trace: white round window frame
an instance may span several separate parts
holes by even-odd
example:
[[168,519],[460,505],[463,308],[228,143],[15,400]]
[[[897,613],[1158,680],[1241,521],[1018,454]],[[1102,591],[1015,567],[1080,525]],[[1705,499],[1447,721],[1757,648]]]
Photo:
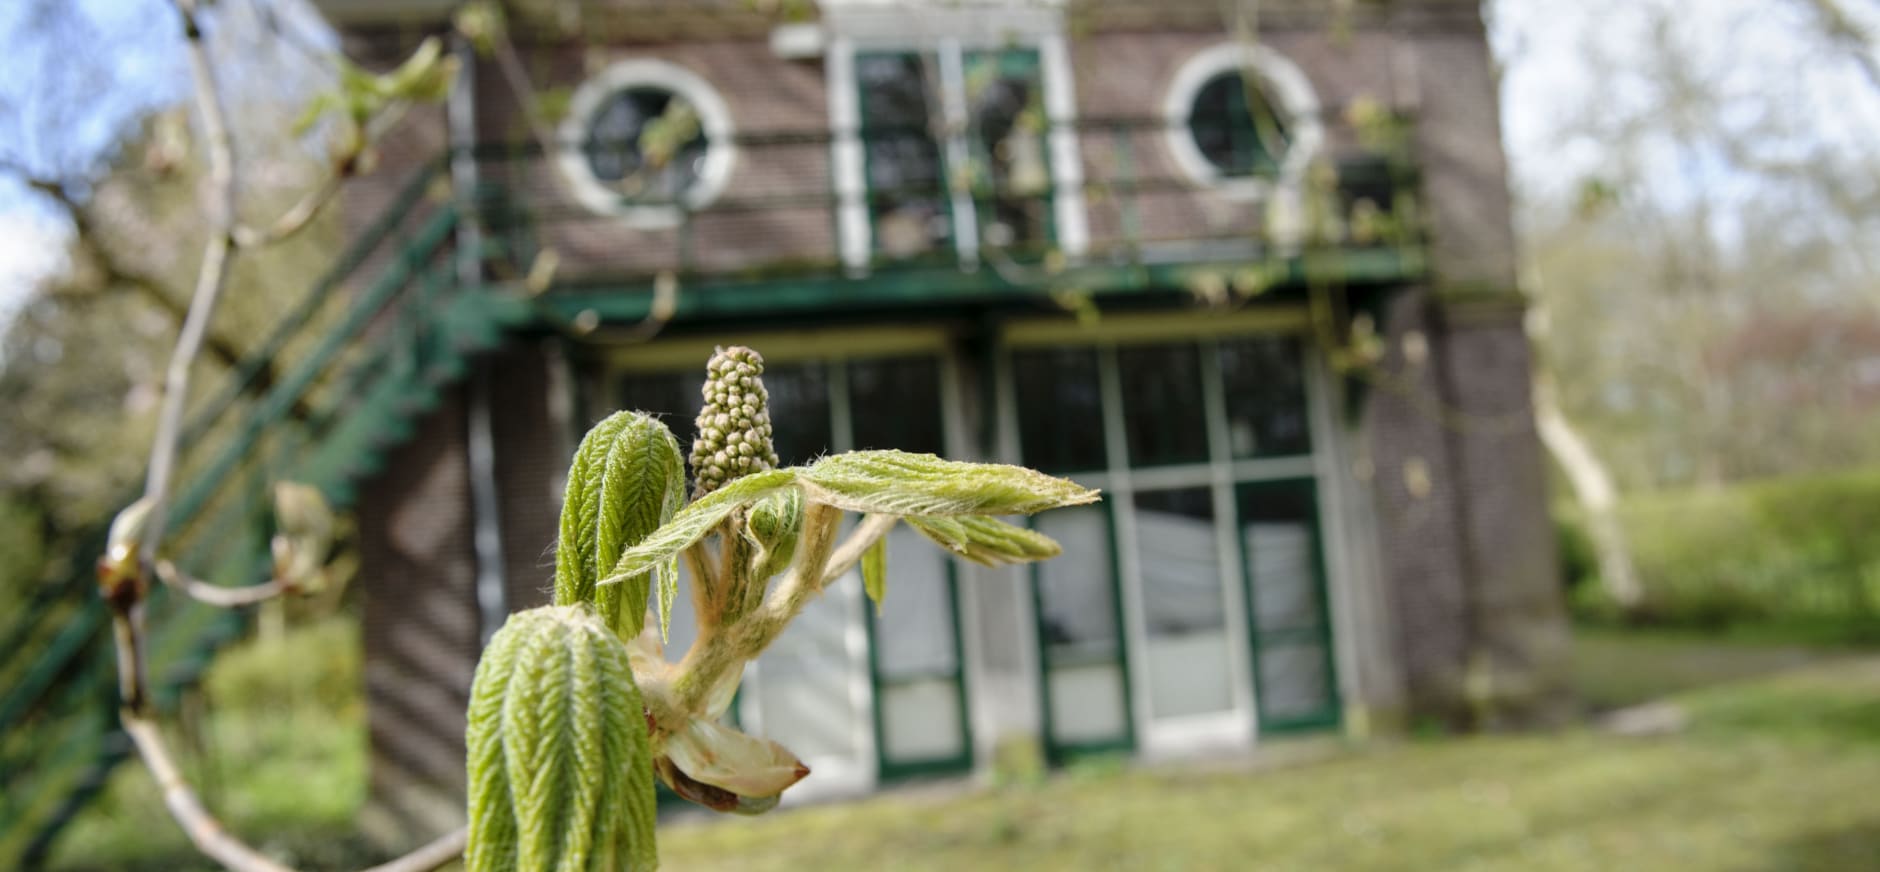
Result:
[[[729,180],[735,155],[731,117],[727,104],[705,79],[689,70],[668,62],[646,58],[615,62],[579,86],[571,97],[569,112],[560,125],[559,134],[562,144],[556,159],[562,175],[577,200],[590,211],[616,217],[635,229],[668,229],[684,222],[686,211],[705,208],[721,194]],[[699,174],[682,197],[685,206],[636,204],[622,198],[619,191],[595,176],[583,145],[592,121],[615,94],[631,88],[662,88],[689,102],[696,112],[708,145]]]
[[[1278,191],[1296,195],[1324,138],[1318,99],[1303,71],[1283,56],[1263,46],[1232,43],[1214,46],[1193,56],[1177,71],[1164,103],[1165,144],[1178,171],[1194,183],[1236,200],[1261,201]],[[1202,88],[1219,75],[1250,69],[1286,122],[1290,140],[1277,174],[1273,177],[1228,177],[1202,153],[1189,123],[1192,107]]]

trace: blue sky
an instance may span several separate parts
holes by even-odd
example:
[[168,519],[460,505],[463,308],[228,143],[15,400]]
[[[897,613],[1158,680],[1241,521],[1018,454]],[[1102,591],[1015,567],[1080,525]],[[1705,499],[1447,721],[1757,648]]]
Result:
[[[1746,113],[1776,112],[1801,142],[1827,143],[1839,154],[1880,164],[1880,89],[1863,79],[1853,62],[1822,57],[1819,44],[1807,38],[1800,0],[1493,0],[1489,6],[1494,48],[1504,64],[1503,121],[1515,187],[1531,197],[1559,194],[1600,170],[1604,152],[1600,141],[1562,136],[1560,123],[1576,113],[1628,108],[1648,101],[1655,82],[1636,71],[1647,44],[1646,13],[1654,9],[1677,9],[1679,38],[1689,41],[1700,64]],[[182,97],[185,68],[168,0],[76,0],[90,12],[98,31],[79,50],[110,59],[108,85],[86,90],[76,121],[59,125],[59,141],[91,156],[110,146],[116,131],[142,111]],[[16,37],[34,3],[17,0],[0,4],[0,107],[26,107],[25,117],[0,117],[0,156],[37,162],[46,159],[44,138],[21,134],[52,109],[33,97],[42,71],[63,69],[74,47],[26,43]],[[0,319],[43,272],[61,267],[65,226],[10,181],[0,180]],[[1675,198],[1700,189],[1727,197],[1735,180],[1702,159],[1666,146],[1644,157],[1661,195]],[[1868,0],[1843,0],[1878,28],[1880,5]],[[223,0],[225,6],[257,0]]]

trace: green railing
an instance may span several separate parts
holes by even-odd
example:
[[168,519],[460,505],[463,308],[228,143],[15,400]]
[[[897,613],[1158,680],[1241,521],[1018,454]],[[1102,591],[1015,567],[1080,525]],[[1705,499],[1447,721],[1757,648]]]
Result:
[[[186,426],[168,553],[214,583],[253,583],[266,574],[270,483],[286,477],[315,484],[340,506],[349,502],[358,476],[374,467],[379,453],[429,407],[474,351],[498,341],[501,328],[480,289],[457,287],[453,241],[459,218],[453,206],[432,195],[442,163],[433,162],[414,175],[382,215],[277,323],[204,402]],[[88,560],[102,545],[102,529],[83,538],[67,577],[42,589],[0,633],[5,653],[0,670],[0,868],[39,862],[62,824],[96,792],[130,748],[116,727],[115,673],[106,609],[96,596]],[[179,693],[199,679],[215,650],[243,631],[242,614],[200,605],[158,587],[149,600],[151,678],[156,705],[170,707]]]
[[[741,132],[708,148],[731,147],[739,154],[729,184],[711,201],[633,194],[643,177],[600,183],[583,170],[589,151],[637,147],[630,143],[547,143],[487,144],[473,151],[486,192],[480,208],[491,275],[518,280],[537,271],[552,250],[555,281],[543,301],[553,310],[597,309],[604,319],[629,319],[647,312],[655,283],[668,275],[681,281],[680,317],[750,315],[800,289],[802,309],[959,300],[1036,302],[1058,292],[1174,292],[1197,267],[1266,264],[1279,276],[1304,270],[1302,249],[1313,246],[1342,254],[1352,281],[1396,282],[1420,276],[1422,247],[1414,212],[1417,175],[1405,136],[1380,137],[1364,146],[1346,141],[1314,165],[1206,183],[1180,171],[1166,140],[1182,131],[1161,118],[1088,118],[1043,126],[1003,153],[967,129],[863,126],[849,135],[815,131]],[[1282,196],[1298,204],[1312,230],[1303,235],[1268,231],[1267,204]],[[896,153],[927,154],[918,166],[891,163]],[[1075,167],[1053,164],[1067,153],[1075,157]]]

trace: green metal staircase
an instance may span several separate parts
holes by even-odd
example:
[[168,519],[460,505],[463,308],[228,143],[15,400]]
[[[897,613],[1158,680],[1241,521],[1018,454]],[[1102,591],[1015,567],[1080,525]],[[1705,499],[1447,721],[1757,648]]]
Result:
[[[417,423],[465,373],[473,355],[496,345],[529,311],[485,288],[456,281],[458,212],[442,182],[441,161],[418,171],[381,215],[276,323],[272,331],[193,413],[185,431],[169,549],[182,565],[218,584],[253,583],[269,570],[267,522],[271,481],[291,479],[316,485],[337,508],[351,505],[361,482],[379,470],[387,451],[410,437]],[[62,582],[45,585],[17,614],[0,617],[0,868],[29,868],[42,863],[60,829],[102,790],[115,766],[134,752],[118,726],[110,618],[95,589],[91,560],[103,550],[104,526],[86,536]],[[200,605],[159,587],[149,601],[150,674],[155,705],[167,710],[203,675],[215,653],[242,633],[245,614]]]

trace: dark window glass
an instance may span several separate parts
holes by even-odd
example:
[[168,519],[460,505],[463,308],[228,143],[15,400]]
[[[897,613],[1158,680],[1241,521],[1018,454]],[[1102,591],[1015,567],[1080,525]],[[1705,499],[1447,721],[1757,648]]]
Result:
[[861,361],[850,364],[849,384],[854,445],[856,449],[895,449],[944,455],[943,429],[938,364],[933,358],[904,358]]
[[891,257],[907,257],[950,248],[951,227],[940,147],[933,130],[939,104],[931,58],[917,54],[861,54],[856,59],[868,191],[876,249]]
[[1251,72],[1230,71],[1211,78],[1199,91],[1190,109],[1188,124],[1201,153],[1226,177],[1275,175],[1289,142],[1286,126]]
[[1303,454],[1310,451],[1310,432],[1301,353],[1296,340],[1280,337],[1262,337],[1224,342],[1219,349],[1231,454],[1237,458],[1268,457]]
[[1052,349],[1014,353],[1013,368],[1023,462],[1030,467],[1056,472],[1091,471],[1107,468],[1097,356],[1091,349]]
[[1145,466],[1208,461],[1205,413],[1202,398],[1198,350],[1192,345],[1130,347],[1118,350],[1117,355],[1130,465]]
[[[620,409],[638,411],[656,416],[669,428],[679,442],[682,453],[689,453],[696,431],[695,420],[702,403],[701,389],[704,376],[687,373],[631,373],[621,379],[618,393]],[[615,410],[602,410],[598,417],[603,417]]]
[[682,98],[660,87],[631,87],[613,93],[591,119],[582,146],[595,179],[612,184],[625,199],[672,202],[682,196],[697,182],[709,144],[700,126],[695,109]]
[[773,429],[773,445],[783,466],[802,465],[829,452],[831,437],[828,381],[824,363],[812,362],[802,364],[768,365],[762,378],[769,394],[769,406]]
[[964,59],[964,78],[970,128],[968,138],[973,158],[970,179],[984,240],[990,245],[1037,246],[1050,240],[1050,175],[1046,146],[1047,123],[1044,109],[1041,65],[1035,50],[968,52]]

